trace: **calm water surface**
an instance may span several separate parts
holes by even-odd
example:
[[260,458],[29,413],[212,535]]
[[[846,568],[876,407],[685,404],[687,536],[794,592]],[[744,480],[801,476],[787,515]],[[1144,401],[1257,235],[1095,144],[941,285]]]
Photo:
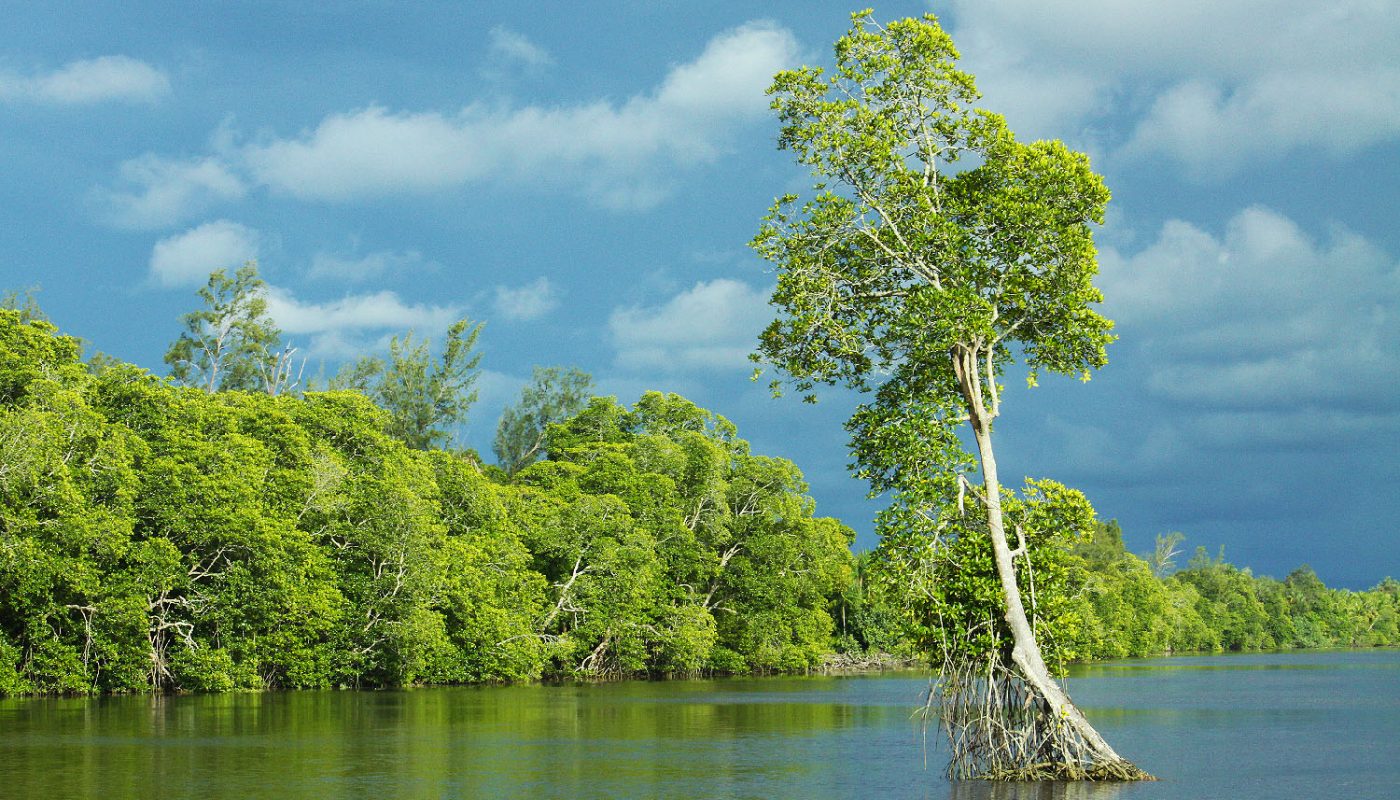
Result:
[[844,678],[784,678],[566,686],[431,689],[397,692],[308,692],[157,698],[0,700],[0,798],[200,798],[889,798],[1151,800],[1158,798],[1400,798],[1400,650],[1157,659],[1108,663],[1078,669],[1070,679],[1071,693],[1113,745],[1163,781],[1123,786],[951,784],[941,777],[944,754],[932,729],[925,749],[920,725],[909,716],[928,680],[915,674]]

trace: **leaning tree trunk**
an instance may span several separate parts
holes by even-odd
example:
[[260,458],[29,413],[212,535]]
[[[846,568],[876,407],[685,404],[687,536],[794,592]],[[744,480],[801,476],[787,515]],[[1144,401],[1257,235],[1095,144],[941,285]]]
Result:
[[1011,638],[1010,664],[1001,653],[989,653],[986,661],[945,662],[939,698],[941,721],[950,738],[953,751],[949,769],[951,776],[1012,780],[1049,779],[1096,780],[1143,780],[1151,777],[1116,753],[1076,707],[1046,667],[1033,628],[1022,601],[1015,559],[1026,555],[1024,542],[1013,552],[1008,543],[1002,515],[1000,488],[990,426],[999,409],[995,384],[989,386],[990,409],[984,401],[980,359],[975,350],[965,349],[954,352],[954,364],[969,411],[984,480],[986,517],[996,568],[1005,602],[1004,619]]

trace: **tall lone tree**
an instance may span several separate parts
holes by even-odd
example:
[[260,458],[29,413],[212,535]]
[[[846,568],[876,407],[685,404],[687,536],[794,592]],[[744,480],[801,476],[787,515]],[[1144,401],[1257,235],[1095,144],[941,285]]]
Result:
[[[891,491],[904,513],[884,515],[885,533],[892,522],[924,525],[929,549],[958,530],[989,542],[1002,645],[987,652],[977,697],[944,673],[942,714],[959,716],[950,773],[1005,778],[1045,777],[1135,779],[1148,777],[1116,753],[1075,707],[1047,667],[1026,603],[1031,560],[1025,525],[1093,517],[1080,495],[1051,484],[1050,496],[1071,498],[1061,510],[1045,511],[1046,493],[1034,484],[1022,501],[1000,486],[993,446],[994,422],[1002,412],[1000,376],[1018,358],[1029,368],[1029,383],[1042,371],[1087,377],[1105,362],[1112,324],[1092,307],[1103,298],[1091,282],[1098,269],[1090,225],[1101,222],[1109,193],[1084,156],[1056,141],[1018,142],[1000,115],[973,107],[979,97],[972,76],[957,69],[958,51],[932,15],[880,25],[866,11],[853,15],[852,29],[836,43],[834,74],[810,67],[779,73],[769,91],[782,126],[778,144],[815,174],[814,194],[803,202],[791,195],[778,199],[752,245],[779,269],[773,302],[783,313],[760,337],[760,357],[786,373],[795,389],[808,393],[818,384],[844,384],[873,394],[849,422],[858,474],[871,480],[872,491]],[[981,488],[966,479],[974,465],[958,434],[969,427],[980,466]],[[975,524],[963,517],[968,506],[980,510]],[[1008,522],[1018,538],[1015,550],[1008,541]]]

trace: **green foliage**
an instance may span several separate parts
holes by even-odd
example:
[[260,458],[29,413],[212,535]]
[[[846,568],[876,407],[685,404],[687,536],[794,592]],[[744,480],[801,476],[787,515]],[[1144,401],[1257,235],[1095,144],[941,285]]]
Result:
[[16,406],[23,403],[31,386],[41,379],[76,380],[79,369],[75,366],[81,350],[81,343],[73,337],[57,335],[57,329],[44,319],[13,309],[0,309],[0,402],[8,406]]
[[523,388],[519,403],[505,409],[499,422],[493,448],[499,464],[507,475],[513,475],[545,455],[545,445],[548,426],[562,422],[580,412],[587,403],[592,386],[592,377],[577,368],[543,367],[536,366],[530,384]]
[[469,410],[478,397],[473,387],[479,375],[480,353],[473,352],[482,326],[461,318],[449,328],[440,358],[433,360],[428,339],[415,340],[412,330],[402,338],[395,337],[390,341],[388,358],[366,357],[343,370],[331,382],[331,389],[359,391],[389,413],[388,432],[414,449],[425,450],[446,445],[452,435],[448,428],[465,422]]
[[1091,307],[1103,298],[1090,282],[1097,269],[1090,225],[1101,221],[1108,193],[1083,156],[1056,142],[1019,143],[998,115],[971,106],[978,97],[971,76],[956,69],[957,51],[932,16],[876,25],[864,11],[836,46],[837,68],[829,78],[819,67],[779,73],[769,91],[783,127],[778,142],[817,178],[813,197],[799,206],[795,195],[778,200],[752,245],[780,269],[773,302],[787,313],[762,334],[761,355],[790,375],[800,390],[840,380],[865,389],[873,376],[904,384],[943,408],[942,398],[958,398],[958,383],[947,353],[956,346],[977,349],[997,370],[1012,357],[1011,345],[1032,369],[1079,375],[1103,364],[1111,325]]
[[534,626],[543,611],[546,589],[544,577],[530,568],[532,559],[519,524],[508,515],[509,492],[484,478],[473,462],[452,454],[433,452],[430,458],[440,495],[441,513],[447,531],[446,580],[443,590],[442,614],[457,655],[449,673],[436,676],[434,680],[475,682],[530,679],[540,676],[546,650]]
[[[545,635],[555,637],[555,670],[617,674],[646,670],[675,673],[808,669],[831,650],[833,601],[851,578],[850,531],[833,520],[815,518],[801,475],[789,461],[752,455],[731,422],[677,396],[649,391],[629,410],[610,398],[595,398],[574,418],[548,428],[548,460],[521,471],[519,481],[529,488],[536,540],[531,546],[538,568],[551,584],[551,608],[545,617]],[[614,583],[628,570],[626,585]]]
[[[992,446],[993,421],[1001,415],[1000,375],[1013,360],[1026,363],[1032,385],[1041,370],[1084,377],[1105,363],[1112,324],[1094,309],[1103,298],[1091,281],[1098,270],[1091,226],[1102,221],[1109,193],[1084,156],[1056,142],[1019,143],[1001,116],[975,107],[978,95],[971,75],[957,70],[958,51],[932,15],[879,25],[868,11],[853,14],[851,30],[836,43],[834,71],[808,67],[779,73],[768,91],[782,126],[778,144],[811,170],[816,183],[806,201],[790,194],[776,201],[751,245],[779,271],[772,302],[782,313],[761,335],[758,358],[780,369],[799,392],[838,382],[869,394],[848,422],[856,475],[869,481],[872,495],[889,494],[891,505],[877,520],[884,580],[902,601],[915,644],[954,672],[972,664],[1014,664],[1038,687],[1049,681],[1041,655],[1052,665],[1072,656],[1075,631],[1066,548],[1090,529],[1094,513],[1082,495],[1052,482],[1030,482],[1019,498],[1001,488]],[[972,490],[973,460],[961,433],[974,437],[984,490]]]
[[[898,597],[906,633],[917,649],[938,663],[948,659],[985,658],[987,653],[1009,654],[1013,642],[1005,618],[1005,597],[993,564],[993,554],[984,516],[972,514],[930,518],[919,507],[895,506],[880,514],[876,524],[884,533],[871,570],[886,596]],[[1019,496],[1003,488],[1005,518],[1017,532],[1019,570],[1026,578],[1021,585],[1022,600],[1049,663],[1060,666],[1080,655],[1074,647],[1082,621],[1074,600],[1084,578],[1070,549],[1089,540],[1095,527],[1094,512],[1082,494],[1049,480],[1029,481]]]
[[185,329],[168,350],[164,359],[170,367],[170,378],[181,386],[195,386],[207,392],[235,390],[262,391],[276,395],[285,385],[285,367],[291,351],[281,350],[281,334],[267,312],[266,285],[259,277],[256,262],[248,261],[230,277],[224,270],[214,271],[198,294],[206,306],[181,317]]
[[[974,516],[956,517],[935,534],[913,504],[885,512],[907,535],[888,537],[878,553],[850,556],[851,530],[817,516],[799,470],[786,460],[753,455],[731,422],[676,395],[648,393],[630,408],[603,397],[546,431],[547,456],[503,484],[466,454],[415,450],[388,433],[390,415],[358,392],[336,391],[292,396],[176,387],[128,364],[91,372],[80,360],[80,344],[37,316],[0,308],[0,694],[191,691],[509,681],[551,677],[807,670],[835,651],[936,651],[939,615],[996,643],[999,599],[988,579],[986,529]],[[1025,533],[1030,574],[1023,598],[1058,660],[1215,649],[1400,643],[1400,585],[1389,579],[1370,592],[1330,591],[1305,567],[1277,582],[1202,555],[1164,581],[1124,548],[1117,524],[1096,525],[1081,495],[1051,482],[1036,482],[1007,503],[1007,519]]]
[[889,654],[912,659],[916,655],[909,637],[905,635],[903,606],[904,586],[882,580],[880,555],[875,551],[863,551],[855,555],[852,579],[842,590],[833,614],[838,636],[836,644],[838,652],[852,654]]
[[815,519],[800,475],[789,462],[752,456],[729,422],[674,395],[648,394],[629,410],[606,398],[550,428],[549,459],[522,470],[515,485],[492,480],[469,454],[415,450],[391,434],[393,415],[356,391],[316,392],[300,397],[176,387],[134,367],[114,363],[94,373],[79,361],[80,346],[45,322],[6,309],[0,312],[0,693],[78,693],[151,690],[190,691],[530,680],[543,676],[595,676],[811,668],[832,648],[829,608],[849,577],[849,532],[833,521]]
[[[1368,592],[1327,589],[1308,567],[1301,567],[1282,581],[1254,575],[1200,549],[1184,569],[1166,578],[1157,577],[1151,563],[1125,551],[1116,522],[1097,528],[1094,542],[1077,545],[1073,550],[1082,591],[1073,599],[1081,622],[1071,649],[1078,660],[1148,656],[1177,652],[1241,651],[1317,647],[1358,647],[1400,644],[1395,622],[1400,606],[1396,601],[1395,582],[1389,578]],[[1178,535],[1157,538],[1179,544]]]

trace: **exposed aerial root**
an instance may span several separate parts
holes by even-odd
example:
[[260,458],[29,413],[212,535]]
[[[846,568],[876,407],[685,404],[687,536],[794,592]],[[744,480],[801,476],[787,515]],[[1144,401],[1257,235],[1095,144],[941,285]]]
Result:
[[1015,667],[995,655],[981,661],[968,658],[946,661],[938,681],[931,689],[925,713],[936,714],[951,746],[948,778],[1005,781],[1141,781],[1155,778],[1110,751],[1105,753],[1078,729],[1068,713],[1055,713],[1049,702],[1015,671]]

